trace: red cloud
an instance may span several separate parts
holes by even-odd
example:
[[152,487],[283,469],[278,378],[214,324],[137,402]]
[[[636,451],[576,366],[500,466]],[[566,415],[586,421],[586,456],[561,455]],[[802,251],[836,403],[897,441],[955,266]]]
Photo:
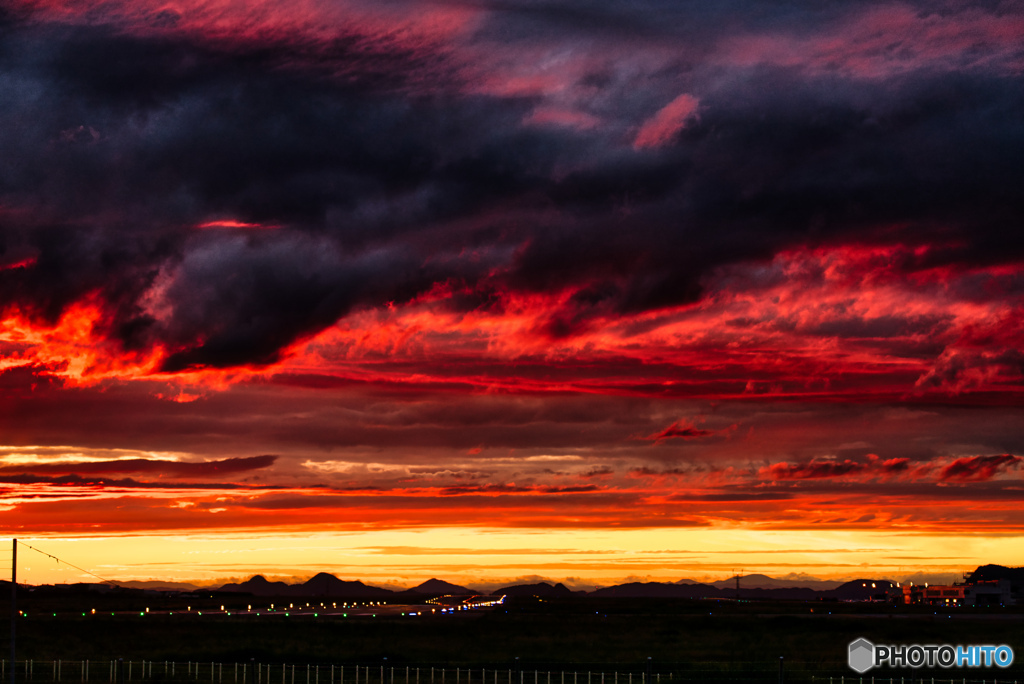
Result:
[[840,462],[831,460],[813,460],[808,463],[799,464],[787,463],[775,463],[761,471],[762,475],[766,474],[776,480],[794,480],[838,477],[854,473],[859,473],[865,470],[865,465],[849,460]]
[[638,149],[660,147],[665,145],[671,141],[672,137],[684,127],[687,119],[693,115],[697,110],[699,102],[696,98],[688,94],[683,94],[677,97],[656,113],[653,117],[643,124],[634,141],[634,147]]
[[975,481],[984,481],[992,478],[1000,472],[1012,468],[1016,468],[1024,459],[1010,454],[1002,454],[1002,455],[966,457],[957,459],[942,469],[939,475],[940,481],[958,481],[962,482]]
[[699,429],[685,424],[681,421],[677,421],[660,432],[643,438],[658,443],[667,439],[673,438],[692,439],[710,436],[714,431]]
[[884,474],[889,475],[909,470],[909,458],[892,458],[882,462],[878,467]]

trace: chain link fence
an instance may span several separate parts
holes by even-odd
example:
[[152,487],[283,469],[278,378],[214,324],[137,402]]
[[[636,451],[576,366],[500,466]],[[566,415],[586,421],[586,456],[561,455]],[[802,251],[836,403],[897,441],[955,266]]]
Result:
[[[231,662],[124,661],[120,660],[27,660],[14,662],[13,682],[67,682],[125,684],[129,682],[237,684],[676,684],[700,682],[730,682],[736,684],[810,683],[815,684],[1017,684],[1020,672],[989,670],[984,673],[974,670],[966,677],[962,671],[925,672],[912,671],[884,676],[853,676],[838,663],[764,662],[723,661],[664,664],[650,662],[636,666],[554,669],[536,664],[515,663],[510,667],[469,667],[394,665],[386,663],[354,664]],[[0,661],[0,681],[11,681],[11,661]]]

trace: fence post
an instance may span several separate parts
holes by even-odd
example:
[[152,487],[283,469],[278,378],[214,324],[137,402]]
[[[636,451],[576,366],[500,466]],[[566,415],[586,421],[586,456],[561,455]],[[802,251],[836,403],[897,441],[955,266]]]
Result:
[[783,684],[784,680],[784,657],[779,655],[778,672],[778,683]]

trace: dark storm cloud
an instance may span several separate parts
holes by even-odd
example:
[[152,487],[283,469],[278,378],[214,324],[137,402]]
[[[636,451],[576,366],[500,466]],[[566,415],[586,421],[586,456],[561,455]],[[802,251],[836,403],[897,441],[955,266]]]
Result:
[[964,457],[956,460],[942,469],[939,475],[939,480],[958,482],[990,480],[998,474],[1005,471],[1018,468],[1024,458],[1009,454],[1000,455]]
[[[146,36],[105,27],[36,23],[6,19],[0,56],[0,205],[19,210],[0,215],[0,252],[34,257],[30,267],[0,269],[0,302],[52,323],[75,300],[98,295],[105,313],[96,331],[127,350],[167,349],[164,370],[273,363],[286,347],[360,308],[407,301],[439,283],[459,283],[463,294],[453,308],[490,307],[508,291],[576,290],[537,332],[555,338],[577,335],[596,320],[700,300],[707,276],[720,267],[802,245],[897,241],[957,247],[932,251],[926,263],[904,265],[907,271],[946,263],[958,267],[1021,259],[1024,245],[1016,226],[1024,210],[1024,95],[1019,74],[978,70],[963,74],[921,66],[897,75],[869,79],[764,63],[749,66],[668,64],[626,99],[610,66],[595,66],[578,85],[606,93],[601,126],[591,130],[523,125],[540,98],[475,92],[454,50],[410,46],[347,29],[331,40],[313,40],[281,31],[232,41],[166,31]],[[488,45],[506,20],[508,48],[518,41],[557,44],[558,26],[576,23],[574,38],[629,34],[623,14],[648,31],[663,23],[611,2],[587,11],[588,22],[575,22],[573,8],[510,3],[496,8],[475,40]],[[660,148],[635,150],[627,135],[686,88],[700,102],[698,112]],[[751,30],[781,24],[800,34],[846,16],[838,5],[809,13],[771,4],[742,20]],[[822,334],[888,336],[941,320],[881,320],[826,324]],[[742,17],[735,4],[713,9],[675,7],[680,26],[714,26],[716,16]],[[194,227],[217,220],[258,224],[267,230]],[[697,53],[707,54],[723,34],[713,32],[698,41]]]
[[[244,487],[233,483],[219,483],[147,482],[131,478],[85,477],[73,474],[58,476],[23,474],[0,474],[0,482],[19,485],[42,484],[73,488],[113,487],[135,489],[164,489],[205,490],[238,489]],[[62,489],[53,497],[75,496],[73,491],[69,494]],[[244,486],[247,489],[281,489],[277,487],[260,487]],[[12,495],[25,496],[21,491],[12,491]],[[79,496],[91,496],[87,492]]]
[[[29,214],[3,226],[4,245],[37,256],[32,268],[0,271],[0,291],[7,306],[16,306],[52,323],[73,300],[100,291],[110,320],[104,333],[130,347],[161,342],[177,353],[167,360],[167,371],[193,365],[226,366],[274,361],[278,351],[299,336],[319,330],[349,312],[354,305],[403,301],[454,273],[475,280],[488,263],[445,263],[447,250],[461,251],[462,244],[433,245],[429,239],[385,249],[374,249],[391,232],[472,208],[502,188],[514,189],[534,182],[513,156],[492,164],[490,146],[537,148],[543,135],[514,130],[523,105],[468,100],[451,109],[392,92],[409,80],[401,75],[428,68],[413,55],[361,44],[349,51],[331,44],[307,53],[286,42],[217,49],[184,39],[128,37],[98,28],[26,27],[0,56],[5,91],[0,114],[10,134],[3,137],[1,200]],[[196,236],[195,225],[221,218],[281,226],[283,235],[249,239],[210,231]],[[159,325],[141,304],[160,274],[171,283],[161,304],[171,313]],[[500,132],[459,153],[459,141],[482,120]]]
[[859,473],[865,470],[865,465],[851,460],[846,460],[841,462],[829,460],[819,460],[801,464],[779,463],[774,464],[767,469],[769,475],[775,480],[794,480],[841,477],[846,475]]
[[62,473],[73,475],[102,475],[116,473],[140,473],[164,475],[171,477],[210,477],[237,474],[270,467],[279,457],[271,455],[231,458],[211,461],[197,462],[172,461],[161,459],[129,459],[83,462],[51,462],[26,465],[8,465],[0,467],[0,473],[31,473],[35,474]]

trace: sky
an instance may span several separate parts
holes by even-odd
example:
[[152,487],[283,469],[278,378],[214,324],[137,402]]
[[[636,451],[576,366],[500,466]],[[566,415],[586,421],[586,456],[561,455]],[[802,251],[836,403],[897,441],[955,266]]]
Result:
[[78,567],[22,550],[18,579],[41,583],[141,579],[217,582],[249,577],[303,578],[320,571],[381,584],[410,585],[437,575],[461,583],[549,579],[589,586],[631,580],[720,579],[739,572],[824,578],[954,576],[983,563],[1024,564],[1024,2],[593,0],[3,0],[0,4],[0,530]]

